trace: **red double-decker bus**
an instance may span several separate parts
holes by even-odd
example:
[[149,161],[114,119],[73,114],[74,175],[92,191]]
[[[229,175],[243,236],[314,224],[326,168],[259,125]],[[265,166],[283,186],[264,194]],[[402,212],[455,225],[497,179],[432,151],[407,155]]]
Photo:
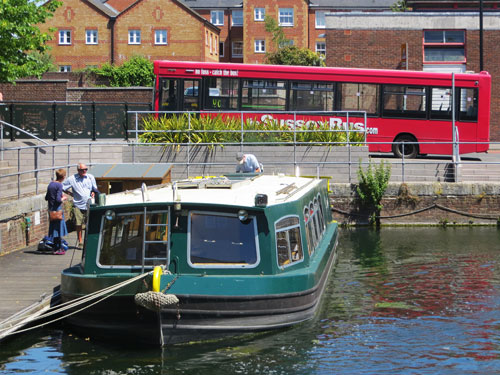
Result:
[[[457,74],[414,71],[266,65],[165,61],[154,61],[155,84],[154,105],[155,111],[218,111],[222,113],[249,111],[246,117],[250,116],[258,121],[276,121],[284,126],[309,127],[319,121],[327,121],[332,129],[366,130],[370,152],[392,152],[399,157],[415,157],[419,154],[434,154],[451,155],[453,135],[452,116],[455,112],[455,123],[460,144],[459,149],[460,154],[487,151],[489,146],[491,76],[485,71],[477,74],[461,73]],[[361,111],[367,114],[366,121],[360,113],[349,116],[348,125],[346,114],[332,115],[331,111]],[[453,82],[456,94],[453,99]]]

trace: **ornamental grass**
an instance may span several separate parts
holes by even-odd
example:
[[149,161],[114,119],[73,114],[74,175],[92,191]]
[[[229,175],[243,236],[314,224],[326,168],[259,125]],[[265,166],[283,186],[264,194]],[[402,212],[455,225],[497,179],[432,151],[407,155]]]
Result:
[[294,140],[299,144],[330,146],[346,146],[348,136],[351,145],[361,145],[364,140],[364,133],[360,132],[340,130],[331,130],[327,121],[316,121],[310,126],[296,127],[294,132],[293,126],[281,124],[274,120],[258,121],[248,118],[243,122],[243,135],[240,117],[219,114],[214,116],[206,115],[201,116],[197,115],[180,114],[167,116],[150,116],[143,119],[142,132],[139,137],[140,142],[176,145],[187,144],[187,143],[213,146],[217,145],[246,143],[251,144],[293,144]]

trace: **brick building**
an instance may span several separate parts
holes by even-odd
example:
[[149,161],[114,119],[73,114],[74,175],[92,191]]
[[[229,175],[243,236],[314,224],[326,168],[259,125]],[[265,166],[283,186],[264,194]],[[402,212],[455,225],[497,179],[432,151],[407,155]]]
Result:
[[[401,69],[403,45],[406,51],[407,69],[421,71],[462,72],[479,72],[480,62],[479,39],[479,14],[471,12],[406,12],[404,13],[331,13],[326,15],[326,37],[327,51],[326,62],[328,66],[365,68]],[[500,12],[488,12],[483,14],[483,69],[489,72],[492,77],[490,135],[492,141],[500,141],[500,67],[500,52],[498,48],[500,44]]]
[[266,15],[272,16],[283,28],[286,37],[295,45],[307,48],[326,55],[325,25],[325,14],[329,12],[373,11],[389,11],[395,0],[282,0],[275,1],[259,0],[183,0],[183,3],[197,12],[203,17],[221,29],[219,50],[221,62],[252,63],[262,63],[265,57],[265,53],[273,50],[271,34],[265,31],[264,19]]
[[152,60],[161,59],[200,61],[218,61],[219,29],[194,11],[177,0],[111,0],[107,2],[96,0],[65,0],[63,4],[45,24],[40,25],[41,32],[48,31],[50,27],[55,29],[52,41],[48,42],[51,47],[51,54],[60,71],[70,71],[91,66],[99,66],[106,62],[120,64],[135,55],[142,55]]

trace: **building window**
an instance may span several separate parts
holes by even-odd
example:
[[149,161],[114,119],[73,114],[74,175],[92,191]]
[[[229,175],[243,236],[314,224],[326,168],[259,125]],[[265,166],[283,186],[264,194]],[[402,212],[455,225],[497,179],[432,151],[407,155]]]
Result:
[[70,45],[71,43],[71,31],[69,30],[59,30],[59,44],[62,45]]
[[62,65],[60,66],[59,67],[59,72],[71,72],[71,65]]
[[232,42],[232,57],[243,57],[243,42],[241,41],[236,41]]
[[424,62],[466,62],[465,53],[465,31],[461,30],[428,30],[424,32]]
[[255,50],[254,48],[255,53],[264,53],[266,51],[265,46],[265,40],[255,40]]
[[219,45],[219,55],[220,57],[224,57],[224,53],[225,47],[224,42],[220,42]]
[[318,29],[324,29],[325,27],[325,17],[326,11],[316,11],[315,14],[315,27]]
[[220,10],[215,10],[217,11],[211,11],[211,23],[215,25],[220,26],[224,25],[224,11]]
[[293,26],[294,24],[294,12],[293,8],[280,8],[279,11],[279,25],[282,26]]
[[128,33],[129,38],[128,39],[128,44],[141,44],[141,31],[139,30],[129,30]]
[[155,45],[166,45],[167,43],[167,30],[155,30]]
[[316,51],[319,55],[326,56],[326,42],[316,42]]
[[232,26],[243,26],[243,11],[241,10],[233,10],[232,13]]
[[86,30],[86,44],[98,44],[98,31],[96,30]]
[[257,21],[264,21],[265,17],[265,8],[255,8],[254,11],[254,20]]

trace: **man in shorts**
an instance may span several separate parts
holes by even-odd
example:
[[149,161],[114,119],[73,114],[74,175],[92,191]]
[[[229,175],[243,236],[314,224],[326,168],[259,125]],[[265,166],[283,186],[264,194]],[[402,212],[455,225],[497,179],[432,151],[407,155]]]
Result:
[[[93,175],[87,173],[88,167],[83,163],[79,163],[77,167],[77,174],[72,175],[63,182],[63,191],[72,196],[73,197],[73,201],[75,220],[75,228],[77,232],[78,241],[80,247],[83,243],[82,236],[82,227],[85,222],[86,224],[87,216],[87,202],[89,198],[94,197],[94,192],[98,192],[96,181]],[[67,191],[71,188],[71,192]]]

